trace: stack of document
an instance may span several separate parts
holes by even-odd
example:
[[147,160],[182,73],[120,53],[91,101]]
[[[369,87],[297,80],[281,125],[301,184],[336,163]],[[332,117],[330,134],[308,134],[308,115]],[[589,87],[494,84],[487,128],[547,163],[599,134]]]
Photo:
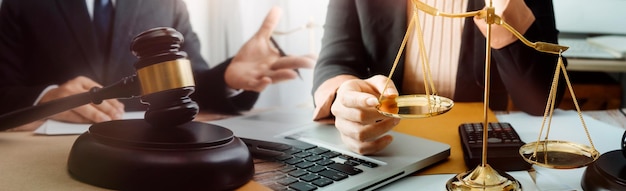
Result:
[[619,58],[625,58],[626,56],[626,36],[614,35],[602,35],[604,36],[599,36],[591,37],[587,38],[587,42],[592,45],[600,48],[610,53],[616,57]]

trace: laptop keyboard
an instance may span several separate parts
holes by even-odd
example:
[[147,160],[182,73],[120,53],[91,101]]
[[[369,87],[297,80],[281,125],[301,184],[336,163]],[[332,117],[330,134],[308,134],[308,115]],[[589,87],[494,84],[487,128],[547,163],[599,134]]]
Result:
[[308,144],[296,145],[292,146],[286,144],[256,140],[252,139],[240,138],[244,141],[255,159],[255,174],[253,179],[257,182],[266,186],[274,190],[294,190],[303,191],[320,189],[332,184],[360,174],[365,170],[378,167],[377,163],[353,157],[318,146]]

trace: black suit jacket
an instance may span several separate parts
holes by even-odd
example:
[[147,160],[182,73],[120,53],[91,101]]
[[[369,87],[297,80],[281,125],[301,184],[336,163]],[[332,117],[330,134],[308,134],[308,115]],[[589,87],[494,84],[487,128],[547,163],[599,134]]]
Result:
[[[336,0],[330,1],[322,44],[322,49],[314,73],[314,79],[313,92],[325,81],[337,75],[348,74],[362,78],[366,78],[376,75],[388,75],[406,30],[407,24],[406,0]],[[492,55],[490,107],[496,110],[506,110],[509,96],[517,108],[534,115],[542,115],[544,110],[558,56],[540,52],[526,46],[520,40],[516,42],[501,49],[492,50]],[[458,102],[483,102],[484,86],[485,38],[475,25],[472,18],[466,18],[462,36],[462,41],[459,65],[457,75],[455,95],[453,99]],[[524,35],[530,41],[557,42],[558,32],[555,26],[553,9],[551,1],[535,1],[527,0],[526,3],[535,15],[536,20]],[[401,95],[404,70],[404,54],[399,62],[392,78]],[[484,0],[469,0],[467,11],[481,10],[484,6]],[[559,91],[559,98],[563,92]],[[558,88],[562,90],[564,86]]]
[[[133,65],[138,59],[130,52],[130,45],[133,38],[143,31],[157,27],[172,27],[182,33],[185,37],[181,50],[186,52],[192,64],[196,81],[196,91],[191,97],[198,102],[202,110],[210,110],[233,114],[251,108],[258,97],[258,92],[245,92],[233,98],[227,98],[223,72],[228,65],[228,61],[211,69],[200,55],[200,45],[196,34],[192,31],[186,7],[182,0],[117,0],[115,6],[115,14],[110,54],[105,55],[97,50],[94,29],[85,4],[85,0],[4,0],[0,10],[0,113],[4,113],[20,108],[31,106],[44,88],[52,84],[60,84],[80,75],[88,77],[105,86],[135,73]],[[138,99],[124,100],[128,109],[143,108]]]

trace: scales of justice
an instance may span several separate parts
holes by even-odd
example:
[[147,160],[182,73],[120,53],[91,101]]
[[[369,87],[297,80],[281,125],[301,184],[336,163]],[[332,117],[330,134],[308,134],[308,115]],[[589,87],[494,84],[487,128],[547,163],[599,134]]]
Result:
[[[449,180],[446,185],[447,190],[498,190],[515,191],[522,190],[521,184],[511,176],[490,166],[487,161],[488,115],[491,55],[491,32],[493,24],[500,25],[509,31],[526,45],[538,51],[558,55],[557,65],[547,101],[541,128],[537,141],[522,146],[519,151],[520,155],[529,163],[544,167],[558,169],[569,169],[587,166],[598,159],[600,155],[593,145],[590,135],[585,124],[564,64],[560,55],[570,47],[544,42],[531,42],[509,25],[499,16],[495,14],[495,9],[490,1],[488,7],[482,10],[462,13],[450,13],[440,12],[435,8],[417,0],[412,0],[414,7],[413,12],[403,40],[386,83],[388,86],[411,31],[416,29],[419,48],[419,52],[422,62],[425,94],[384,96],[383,92],[379,99],[378,111],[384,115],[399,118],[419,118],[437,116],[445,113],[454,107],[453,100],[438,95],[431,78],[430,68],[424,46],[423,36],[418,19],[417,11],[423,11],[429,15],[456,18],[472,17],[476,16],[485,20],[488,25],[488,32],[486,36],[486,49],[484,107],[482,163],[472,170],[458,174]],[[548,137],[552,115],[554,111],[557,87],[561,71],[562,71],[582,125],[591,146],[565,141],[555,140],[549,140]],[[543,131],[547,125],[545,139],[541,139]]]

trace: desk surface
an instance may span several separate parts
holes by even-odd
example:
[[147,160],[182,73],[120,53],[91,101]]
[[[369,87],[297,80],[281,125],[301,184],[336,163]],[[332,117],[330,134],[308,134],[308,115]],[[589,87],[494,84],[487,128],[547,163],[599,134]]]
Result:
[[[46,136],[35,135],[30,131],[22,131],[20,132],[0,132],[0,150],[3,154],[0,158],[0,169],[4,172],[0,174],[0,183],[2,183],[2,190],[62,190],[66,191],[77,190],[107,190],[92,186],[72,179],[67,172],[67,159],[72,145],[78,135]],[[393,130],[413,135],[448,143],[452,146],[451,157],[444,162],[418,172],[414,175],[449,173],[457,173],[467,170],[464,166],[458,136],[449,136],[457,133],[456,127],[463,122],[474,121],[479,122],[483,120],[482,103],[472,103],[468,104],[460,103],[446,115],[421,119],[404,120]],[[258,190],[266,189],[256,182],[252,181],[240,190]],[[624,116],[616,110],[612,110],[604,117],[614,115],[621,120],[625,120]],[[491,121],[496,121],[495,115],[489,111],[488,115]],[[445,116],[464,116],[462,117],[443,117]],[[602,110],[595,115],[601,116]]]
[[[33,135],[33,132],[2,132],[0,135],[0,151],[2,151],[2,157],[0,157],[0,169],[4,172],[0,174],[1,190],[64,190],[62,191],[108,190],[77,181],[71,178],[67,171],[67,160],[72,144],[79,135],[47,136]],[[255,182],[251,181],[238,190],[270,190]]]
[[[0,150],[3,154],[0,158],[0,170],[12,173],[0,173],[0,181],[3,187],[10,190],[106,190],[101,188],[92,186],[72,179],[67,172],[67,159],[71,148],[78,135],[66,135],[54,136],[34,135],[32,131],[15,131],[11,132],[0,132]],[[471,103],[469,104],[457,104],[445,117],[441,116],[430,118],[411,120],[403,120],[395,130],[400,132],[445,142],[452,145],[451,157],[442,163],[422,171],[418,174],[455,173],[466,171],[463,161],[458,136],[444,136],[456,133],[456,127],[461,123],[467,121],[482,121],[482,103]],[[257,191],[260,187],[257,182],[252,181],[241,190],[252,188]],[[218,119],[224,116],[201,116],[202,120]],[[495,121],[495,115],[490,112],[490,119]],[[442,128],[432,128],[433,125]]]
[[[449,158],[441,163],[422,170],[417,172],[416,175],[441,174],[457,174],[469,170],[465,165],[463,157],[462,147],[458,133],[458,126],[463,123],[472,122],[484,122],[483,103],[455,103],[455,106],[448,113],[435,117],[416,119],[404,119],[393,129],[396,131],[445,143],[451,146],[451,154]],[[497,121],[495,114],[490,111],[487,112],[488,120],[491,122]]]

